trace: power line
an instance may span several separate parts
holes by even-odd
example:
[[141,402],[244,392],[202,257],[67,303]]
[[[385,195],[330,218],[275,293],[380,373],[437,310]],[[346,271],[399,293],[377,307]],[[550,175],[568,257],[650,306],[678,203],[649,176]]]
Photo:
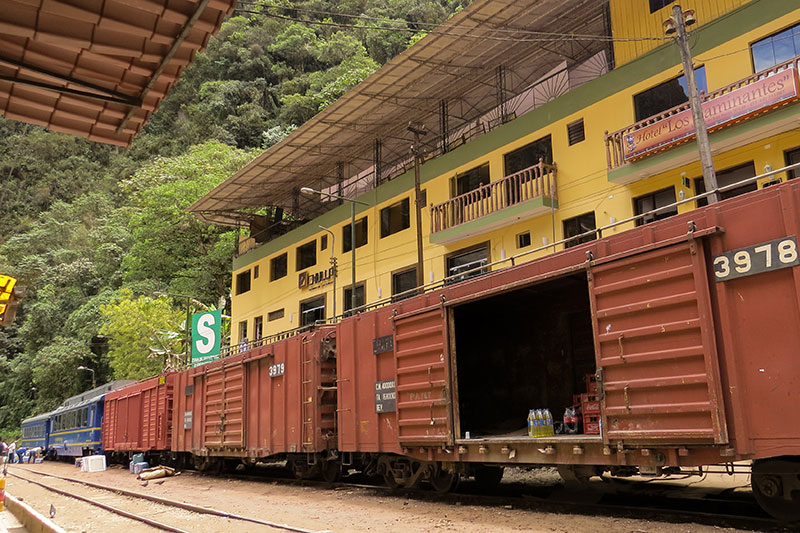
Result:
[[[598,35],[571,33],[542,32],[519,29],[506,29],[500,28],[482,29],[482,31],[489,31],[493,33],[524,34],[536,36],[527,38],[521,37],[505,37],[494,35],[478,35],[462,32],[452,32],[461,28],[451,25],[413,22],[414,26],[429,26],[430,30],[417,28],[401,27],[369,26],[368,25],[339,23],[331,21],[318,21],[302,19],[285,15],[237,8],[238,12],[264,16],[271,18],[310,25],[328,26],[346,29],[369,29],[382,31],[401,32],[416,34],[420,33],[486,40],[491,40],[513,42],[559,42],[567,40],[578,41],[624,42],[645,41],[667,41],[672,39],[666,36],[650,37],[614,37],[603,35]],[[339,14],[321,11],[305,10],[304,12],[382,22],[407,24],[410,22],[400,19],[384,19],[373,17]],[[302,9],[280,8],[288,10],[303,11]]]

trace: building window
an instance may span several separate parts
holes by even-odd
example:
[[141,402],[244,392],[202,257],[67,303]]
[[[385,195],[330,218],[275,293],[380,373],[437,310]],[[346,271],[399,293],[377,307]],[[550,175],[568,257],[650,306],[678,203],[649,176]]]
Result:
[[268,313],[268,321],[274,321],[280,319],[284,317],[284,308],[277,310]]
[[567,125],[568,143],[570,146],[576,144],[585,140],[584,120],[580,119]]
[[447,284],[456,283],[488,272],[488,268],[484,268],[489,262],[489,243],[485,243],[455,252],[446,257],[446,266],[448,279]]
[[649,0],[650,12],[651,14],[663,8],[677,0]]
[[[675,190],[673,186],[658,191],[634,198],[634,209],[636,216],[653,210],[676,202]],[[645,224],[672,216],[678,213],[677,206],[673,206],[672,208],[663,210],[636,220],[636,226]]]
[[313,325],[317,321],[321,321],[325,320],[325,296],[323,295],[300,303],[300,326],[306,326]]
[[300,246],[296,250],[296,270],[299,271],[310,267],[316,265],[316,239]]
[[270,260],[270,280],[273,281],[281,278],[287,275],[287,252]]
[[[755,176],[756,175],[753,161],[741,165],[723,170],[716,173],[717,185],[721,188]],[[720,200],[728,199],[749,192],[757,190],[757,182],[754,182],[719,193]],[[694,178],[695,194],[701,194],[706,192],[705,184],[703,177]],[[707,197],[697,200],[697,207],[708,205]]]
[[263,316],[259,316],[254,318],[254,332],[253,334],[254,340],[263,338]]
[[[791,150],[785,151],[785,157],[786,167],[793,164],[800,163],[800,147]],[[800,168],[787,171],[787,179],[794,179],[800,175]]]
[[397,301],[411,297],[415,295],[414,289],[417,287],[417,280],[416,267],[415,267],[392,273],[392,301]]
[[[355,306],[357,309],[363,307],[365,304],[365,283],[356,284],[355,297]],[[344,288],[343,293],[345,315],[350,316],[349,310],[353,309],[352,302],[353,291],[352,290],[352,286]]]
[[[356,248],[366,245],[368,240],[368,230],[367,217],[364,217],[359,220],[357,220],[355,225],[356,239]],[[342,239],[343,243],[342,248],[343,254],[352,250],[351,225],[347,224],[342,229]]]
[[327,248],[328,240],[328,236],[327,234],[323,234],[320,238],[320,250],[326,250]]
[[517,235],[517,247],[521,249],[531,245],[531,237],[530,232],[524,232],[524,233]]
[[799,24],[778,33],[765,38],[751,45],[751,49],[754,71],[757,72],[767,69],[790,59],[800,54],[800,24]]
[[241,294],[249,291],[251,287],[251,272],[249,269],[236,275],[236,295]]
[[[689,101],[686,79],[683,75],[653,87],[634,96],[635,119],[637,122],[660,113],[671,108]],[[694,71],[699,91],[707,93],[707,87],[705,67],[701,66]]]
[[259,276],[260,270],[259,265],[255,265],[253,271],[253,279],[257,279]]
[[[596,229],[595,213],[593,211],[563,221],[564,238],[567,239],[581,234]],[[596,232],[579,238],[571,240],[565,243],[565,248],[567,248],[591,241],[596,239]]]
[[488,185],[490,181],[489,165],[488,163],[456,175],[451,181],[451,196],[454,197],[462,195],[477,189],[484,185]]
[[386,237],[410,227],[410,220],[409,199],[407,198],[380,210],[381,228],[381,238]]
[[248,342],[247,335],[247,321],[241,321],[239,324],[239,342]]
[[525,169],[538,164],[540,159],[547,164],[552,164],[553,161],[551,136],[549,135],[504,155],[504,163],[505,177]]

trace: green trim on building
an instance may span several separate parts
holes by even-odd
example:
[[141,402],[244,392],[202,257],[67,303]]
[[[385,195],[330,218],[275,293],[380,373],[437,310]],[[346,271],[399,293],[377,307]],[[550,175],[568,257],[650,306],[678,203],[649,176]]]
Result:
[[472,231],[479,230],[473,236],[483,232],[490,231],[496,228],[489,228],[482,231],[480,229],[497,224],[501,226],[516,222],[510,219],[517,219],[534,218],[526,216],[526,211],[545,208],[549,210],[558,208],[558,201],[548,197],[538,197],[485,216],[480,218],[430,235],[430,242],[436,244],[457,239],[459,236]]
[[[664,163],[672,159],[695,152],[696,160],[700,160],[697,145],[694,138],[676,147],[667,149],[663,152],[655,154],[638,161],[626,164],[618,168],[608,171],[608,179],[611,183],[621,181],[628,184],[631,180],[627,179],[632,174],[644,172],[656,165]],[[743,122],[725,127],[709,134],[709,140],[713,148],[714,143],[725,141],[731,138],[788,118],[796,117],[800,107],[800,103],[794,103],[768,112],[761,116],[747,120]]]
[[[680,64],[678,47],[669,42],[618,68],[575,89],[452,151],[426,162],[421,168],[421,180],[423,184],[460,166],[484,156],[517,140],[617,93],[620,87],[626,88]],[[797,9],[793,3],[782,0],[752,0],[751,2],[699,28],[693,34],[693,52],[696,56]],[[251,263],[268,256],[293,243],[297,243],[319,232],[319,225],[329,227],[341,223],[350,216],[350,206],[341,206],[318,217],[307,224],[234,259],[233,266],[235,271]],[[413,189],[413,172],[410,171],[362,195],[359,200],[375,205]]]

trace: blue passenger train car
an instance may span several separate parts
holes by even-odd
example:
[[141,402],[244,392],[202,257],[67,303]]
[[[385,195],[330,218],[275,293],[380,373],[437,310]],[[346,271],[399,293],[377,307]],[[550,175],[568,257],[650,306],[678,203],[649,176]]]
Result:
[[49,453],[51,457],[66,456],[73,456],[77,457],[102,453],[102,445],[101,430],[104,411],[104,402],[106,393],[134,382],[134,380],[119,380],[100,386],[65,400],[61,406],[49,414]]
[[22,437],[20,447],[24,447],[29,449],[38,447],[42,449],[43,455],[47,451],[49,442],[50,424],[50,413],[46,413],[26,419],[22,423]]

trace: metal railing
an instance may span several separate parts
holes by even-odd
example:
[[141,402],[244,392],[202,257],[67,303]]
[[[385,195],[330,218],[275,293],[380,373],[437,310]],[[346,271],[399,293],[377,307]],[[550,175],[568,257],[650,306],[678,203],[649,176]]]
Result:
[[604,231],[647,218],[661,212],[674,209],[684,204],[707,198],[713,194],[726,192],[768,177],[793,170],[800,170],[800,162],[777,169],[675,202],[580,234],[569,237],[489,263],[480,260],[480,265],[408,290],[364,304],[341,315],[319,320],[313,325],[307,325],[284,331],[243,344],[222,347],[221,357],[232,355],[294,336],[318,326],[335,324],[348,316],[380,308],[416,294],[437,290],[448,285],[464,281],[500,268],[515,266],[520,259],[533,254],[551,249],[556,252],[557,248],[586,237],[601,238]]
[[[620,167],[631,161],[625,159],[626,136],[632,134],[641,129],[690,109],[689,101],[644,119],[612,133],[605,131],[605,138],[607,161],[607,166],[610,171]],[[742,79],[709,93],[702,93],[700,101],[704,103],[756,82],[776,73],[791,68],[797,69],[800,55],[791,59]],[[682,139],[664,145],[671,146],[694,139],[694,135],[690,135]],[[641,157],[653,153],[653,151],[636,156]],[[714,126],[708,129],[713,130]]]
[[481,186],[444,202],[431,206],[430,210],[431,222],[431,233],[436,233],[486,216],[525,201],[542,197],[556,198],[556,166],[544,163],[540,158],[539,163],[498,180]]

